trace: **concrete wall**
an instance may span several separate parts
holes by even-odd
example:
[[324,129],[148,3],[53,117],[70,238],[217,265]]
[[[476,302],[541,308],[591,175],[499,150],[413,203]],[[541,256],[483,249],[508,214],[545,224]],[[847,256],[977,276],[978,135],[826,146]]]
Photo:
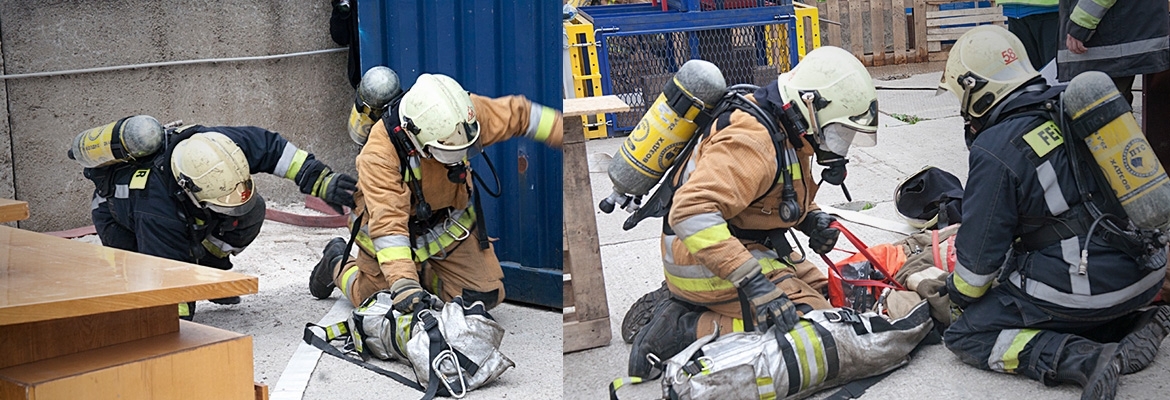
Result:
[[[349,140],[344,128],[353,93],[346,78],[346,51],[274,60],[168,66],[82,74],[4,80],[0,98],[7,106],[0,110],[0,195],[30,202],[31,217],[19,226],[38,231],[63,230],[91,224],[88,212],[93,185],[82,176],[82,167],[66,158],[66,150],[77,133],[130,115],[149,114],[164,122],[175,120],[206,125],[257,125],[277,132],[337,170],[353,173],[358,146]],[[228,2],[196,0],[148,1],[112,0],[76,1],[62,0],[0,0],[0,71],[7,75],[169,61],[282,54],[340,47],[328,36],[329,0],[264,0]],[[256,177],[258,190],[269,202],[287,204],[303,200],[293,182],[265,175]]]

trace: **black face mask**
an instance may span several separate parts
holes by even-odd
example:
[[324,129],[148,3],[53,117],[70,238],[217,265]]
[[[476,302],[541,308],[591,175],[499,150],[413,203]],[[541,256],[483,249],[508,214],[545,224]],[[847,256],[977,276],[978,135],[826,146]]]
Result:
[[457,184],[464,184],[467,180],[468,170],[465,164],[457,164],[455,165],[446,165],[447,171],[448,171],[447,176],[450,181]]
[[847,174],[846,164],[849,162],[845,157],[834,153],[822,150],[818,147],[815,152],[818,165],[825,167],[822,171],[822,180],[827,183],[838,186],[842,185]]

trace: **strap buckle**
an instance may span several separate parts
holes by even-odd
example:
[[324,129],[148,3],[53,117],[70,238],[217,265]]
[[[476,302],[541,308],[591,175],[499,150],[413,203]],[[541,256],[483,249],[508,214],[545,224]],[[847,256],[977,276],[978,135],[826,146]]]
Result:
[[[459,221],[450,214],[447,217],[450,222],[447,226],[447,233],[449,234],[454,233],[451,231],[451,227],[454,226],[458,227],[462,232],[460,236],[456,237],[452,234],[452,237],[457,241],[461,241],[467,238],[470,234],[470,230],[464,225],[459,223]],[[469,211],[466,209],[462,212],[466,213]]]
[[862,323],[860,316],[854,310],[847,308],[842,308],[837,311],[825,311],[824,315],[829,322],[857,324]]

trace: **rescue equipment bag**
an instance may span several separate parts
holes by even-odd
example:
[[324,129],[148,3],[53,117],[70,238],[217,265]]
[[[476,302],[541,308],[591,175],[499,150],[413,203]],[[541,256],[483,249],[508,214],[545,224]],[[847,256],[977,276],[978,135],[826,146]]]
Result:
[[791,331],[781,333],[775,326],[763,333],[753,332],[735,333],[719,337],[713,334],[700,339],[666,362],[662,382],[664,399],[715,399],[720,400],[778,398],[800,399],[825,388],[885,373],[908,363],[910,353],[931,331],[932,323],[928,304],[923,300],[904,317],[892,320],[874,313],[858,313],[845,307],[807,312]]
[[904,181],[895,189],[894,202],[898,213],[912,226],[919,229],[940,229],[960,222],[962,215],[961,206],[964,190],[961,181],[954,175],[937,167],[927,166]]
[[[436,395],[462,397],[468,392],[493,381],[515,364],[498,350],[504,335],[504,330],[487,312],[482,302],[477,301],[470,304],[458,296],[438,310],[425,308],[408,315],[392,310],[392,297],[389,291],[378,291],[353,311],[349,319],[326,327],[307,323],[304,335],[305,342],[333,355],[379,373],[425,393],[423,399],[430,399]],[[412,380],[364,361],[371,357],[383,360],[401,360],[412,366],[416,379]],[[343,350],[347,353],[356,353],[360,359],[347,355],[329,343],[335,340],[344,340]]]

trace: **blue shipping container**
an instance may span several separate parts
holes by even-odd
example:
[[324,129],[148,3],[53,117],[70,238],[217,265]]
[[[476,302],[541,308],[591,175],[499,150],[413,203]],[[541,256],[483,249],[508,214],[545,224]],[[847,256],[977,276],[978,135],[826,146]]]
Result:
[[[409,88],[421,73],[439,73],[454,77],[467,91],[490,97],[520,94],[535,102],[562,109],[561,58],[561,3],[545,1],[520,2],[475,0],[455,1],[414,0],[394,1],[358,1],[361,64],[363,72],[374,66],[385,65],[397,72],[405,88]],[[562,307],[562,158],[560,152],[526,139],[516,139],[485,148],[499,178],[502,191],[500,198],[482,197],[489,236],[500,239],[493,244],[505,270],[505,286],[508,299],[553,307]],[[490,170],[481,156],[472,165],[484,178],[488,189],[495,189]]]

